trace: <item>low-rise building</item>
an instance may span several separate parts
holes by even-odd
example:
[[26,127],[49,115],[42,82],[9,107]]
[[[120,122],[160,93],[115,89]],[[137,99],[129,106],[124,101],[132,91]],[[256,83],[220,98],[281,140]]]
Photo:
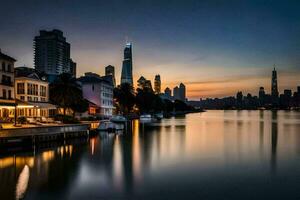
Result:
[[[78,82],[79,82],[82,88],[83,97],[90,102],[89,108],[87,113],[89,116],[110,117],[112,116],[114,107],[113,106],[113,83],[112,76],[104,76],[102,77],[97,74],[89,72],[84,74],[86,75],[79,78],[78,77]],[[86,117],[87,116],[83,113],[82,117]]]
[[44,118],[52,117],[56,112],[56,106],[49,103],[49,84],[45,76],[40,75],[37,71],[32,68],[24,67],[20,67],[15,69],[15,92],[18,106],[17,109],[17,117],[24,116],[27,118],[37,118],[46,117]]
[[12,121],[14,117],[15,102],[14,97],[14,64],[16,60],[13,58],[7,55],[2,53],[0,49],[0,121]]

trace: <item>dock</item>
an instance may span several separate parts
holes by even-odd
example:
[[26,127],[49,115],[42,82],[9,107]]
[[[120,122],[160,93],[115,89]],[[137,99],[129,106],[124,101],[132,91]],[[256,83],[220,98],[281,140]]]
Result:
[[22,142],[34,144],[38,142],[42,142],[58,140],[65,140],[71,138],[80,137],[84,137],[88,136],[90,129],[91,125],[86,123],[84,124],[68,124],[51,126],[47,126],[29,127],[18,128],[0,129],[0,145],[13,144]]

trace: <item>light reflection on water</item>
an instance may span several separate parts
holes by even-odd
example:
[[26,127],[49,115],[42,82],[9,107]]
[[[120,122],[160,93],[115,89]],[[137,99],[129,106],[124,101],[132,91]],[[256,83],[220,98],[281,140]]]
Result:
[[133,121],[132,133],[123,135],[109,135],[80,140],[63,145],[38,151],[34,153],[24,153],[13,156],[4,156],[0,158],[0,179],[1,199],[13,199],[18,175],[27,164],[31,173],[25,199],[76,199],[95,198],[114,199],[118,198],[129,199],[251,199],[264,199],[268,198],[281,199],[297,199],[300,195],[300,113],[280,111],[276,112],[266,111],[210,111],[203,113],[191,114],[174,118],[165,119],[158,123],[143,127],[139,125],[138,121]]

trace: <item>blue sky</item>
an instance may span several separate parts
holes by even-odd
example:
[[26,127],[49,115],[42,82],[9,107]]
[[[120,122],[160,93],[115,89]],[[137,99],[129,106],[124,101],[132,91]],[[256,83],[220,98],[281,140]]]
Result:
[[87,70],[103,74],[105,66],[110,64],[115,66],[117,72],[116,77],[119,81],[122,59],[122,52],[127,37],[133,44],[134,74],[135,80],[142,75],[153,81],[155,74],[160,74],[163,81],[163,87],[173,87],[181,82],[186,83],[189,97],[194,99],[211,96],[213,97],[233,95],[239,90],[256,94],[260,85],[268,90],[270,86],[270,76],[273,64],[278,65],[280,90],[284,88],[294,89],[299,84],[300,76],[300,1],[241,1],[221,0],[199,1],[146,1],[117,0],[109,1],[61,1],[57,0],[45,1],[32,0],[22,1],[7,1],[1,0],[2,10],[0,14],[0,35],[0,46],[2,51],[18,59],[17,66],[24,65],[33,66],[33,38],[40,29],[49,29],[57,28],[62,30],[71,46],[71,57],[77,62],[79,76]]

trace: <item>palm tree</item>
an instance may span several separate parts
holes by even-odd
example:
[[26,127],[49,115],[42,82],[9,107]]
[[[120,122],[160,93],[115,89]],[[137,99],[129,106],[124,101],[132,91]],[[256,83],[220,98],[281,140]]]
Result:
[[[82,91],[79,85],[76,81],[76,79],[71,76],[71,75],[67,73],[62,73],[64,74],[59,75],[57,79],[51,84],[50,85],[50,101],[59,106],[63,109],[63,115],[66,115],[66,109],[71,108],[75,113],[76,109],[76,105],[80,105],[83,101]],[[87,109],[82,109],[82,107],[81,107],[80,111],[84,110],[88,110]]]

